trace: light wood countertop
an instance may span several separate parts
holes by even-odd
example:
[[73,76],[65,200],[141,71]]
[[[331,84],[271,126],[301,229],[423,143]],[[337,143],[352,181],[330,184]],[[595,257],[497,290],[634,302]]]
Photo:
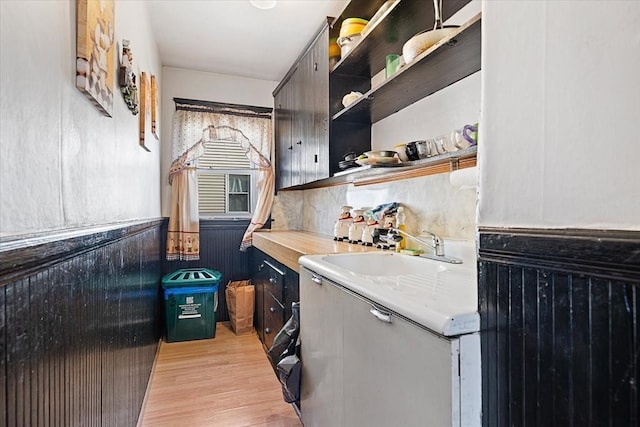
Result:
[[298,258],[304,255],[327,254],[338,253],[357,252],[380,251],[376,248],[336,241],[330,236],[310,232],[300,231],[276,231],[262,230],[253,234],[253,246],[266,253],[293,270],[299,272]]

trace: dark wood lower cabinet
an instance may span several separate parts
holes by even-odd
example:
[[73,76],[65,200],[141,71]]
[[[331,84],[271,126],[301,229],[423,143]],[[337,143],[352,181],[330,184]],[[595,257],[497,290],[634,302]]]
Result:
[[254,318],[254,327],[261,341],[264,342],[264,313],[263,309],[264,305],[264,282],[258,279],[257,275],[253,275],[251,279],[255,289],[255,295]]
[[264,319],[264,338],[263,342],[266,348],[270,348],[273,343],[275,336],[283,326],[285,321],[284,312],[284,307],[274,296],[269,293],[266,293],[263,307]]
[[640,232],[581,230],[543,230],[481,229],[479,253],[479,304],[482,334],[483,425],[489,427],[514,426],[640,426]]
[[298,301],[299,289],[299,274],[292,270],[265,253],[255,248],[251,248],[252,264],[252,282],[256,289],[256,306],[254,316],[254,326],[266,350],[272,345],[276,334],[281,330],[285,323],[291,316],[292,311],[291,304]]

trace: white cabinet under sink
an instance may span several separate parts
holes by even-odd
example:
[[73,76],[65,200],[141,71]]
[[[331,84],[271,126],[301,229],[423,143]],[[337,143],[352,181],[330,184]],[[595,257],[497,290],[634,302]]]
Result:
[[480,426],[479,338],[476,333],[452,337],[445,337],[393,312],[339,284],[302,267],[300,274],[302,377],[301,412],[305,427],[374,426],[400,425],[404,426]]

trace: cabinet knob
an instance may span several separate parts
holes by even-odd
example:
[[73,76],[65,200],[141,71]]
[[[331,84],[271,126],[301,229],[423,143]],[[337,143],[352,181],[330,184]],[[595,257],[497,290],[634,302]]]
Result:
[[266,330],[264,330],[266,334],[270,334],[271,333],[271,329],[268,327],[266,328],[264,329]]
[[269,278],[269,282],[273,284],[274,284],[278,281],[277,280],[273,278]]
[[302,141],[300,140],[297,142],[295,143],[298,145],[302,145]]
[[269,310],[271,313],[275,313],[276,312],[276,308],[274,307],[270,307]]
[[293,148],[293,146],[291,146],[287,148],[289,149],[287,150],[292,150]]

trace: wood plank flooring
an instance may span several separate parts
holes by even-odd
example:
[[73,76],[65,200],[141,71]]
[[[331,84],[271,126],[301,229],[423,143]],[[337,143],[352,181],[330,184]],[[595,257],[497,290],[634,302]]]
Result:
[[224,427],[245,427],[256,426],[285,427],[302,426],[292,406],[283,401],[280,384],[276,378],[256,333],[237,336],[231,331],[228,322],[219,322],[216,327],[216,335],[214,339],[169,343],[161,342],[145,405],[137,426],[148,427],[186,425],[193,427],[205,426]]

